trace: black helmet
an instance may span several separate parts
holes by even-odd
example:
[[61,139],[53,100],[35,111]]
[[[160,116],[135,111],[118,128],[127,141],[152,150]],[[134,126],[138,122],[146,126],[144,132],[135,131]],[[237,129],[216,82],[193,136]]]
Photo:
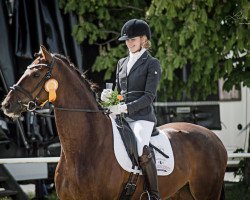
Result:
[[144,21],[142,20],[136,19],[132,19],[128,21],[123,25],[123,26],[121,30],[121,37],[117,40],[122,41],[123,41],[134,37],[146,35],[149,40],[151,37],[151,33],[149,25]]

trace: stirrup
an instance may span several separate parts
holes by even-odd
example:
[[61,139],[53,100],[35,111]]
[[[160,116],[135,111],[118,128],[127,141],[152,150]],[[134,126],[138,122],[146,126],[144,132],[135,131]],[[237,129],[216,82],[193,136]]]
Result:
[[138,200],[142,200],[142,198],[144,195],[145,193],[147,196],[148,200],[150,200],[150,195],[148,191],[149,190],[145,190],[140,196],[140,199]]
[[145,193],[147,195],[147,199],[150,200],[152,200],[152,198],[155,200],[160,200],[162,199],[154,196],[151,196],[148,191],[149,190],[145,190],[140,196],[140,199],[138,200],[142,200],[142,198],[144,195]]

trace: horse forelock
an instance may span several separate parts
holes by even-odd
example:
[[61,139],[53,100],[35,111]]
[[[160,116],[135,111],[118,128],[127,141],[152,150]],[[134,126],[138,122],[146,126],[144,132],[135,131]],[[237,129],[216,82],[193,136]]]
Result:
[[76,72],[76,73],[80,79],[81,80],[82,80],[90,91],[95,93],[97,91],[98,87],[99,86],[95,83],[89,80],[86,76],[86,72],[82,73],[70,60],[69,58],[60,54],[54,54],[55,57],[59,59],[72,69],[72,70]]

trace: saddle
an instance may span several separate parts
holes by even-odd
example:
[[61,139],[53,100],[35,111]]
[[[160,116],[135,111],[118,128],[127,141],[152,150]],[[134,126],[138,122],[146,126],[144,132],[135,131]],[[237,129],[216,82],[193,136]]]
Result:
[[[137,143],[134,134],[132,130],[127,122],[124,117],[120,116],[117,116],[117,118],[115,120],[120,134],[126,150],[134,168],[136,165],[140,170],[139,162],[139,158],[137,148]],[[149,146],[157,151],[164,156],[164,157],[169,158],[169,156],[165,154],[159,149],[155,146],[150,143]],[[159,130],[154,126],[151,136],[152,137],[159,135]]]
[[[130,159],[132,164],[132,168],[135,169],[136,166],[138,170],[139,169],[140,169],[138,152],[137,149],[137,144],[135,136],[132,130],[126,120],[121,116],[117,116],[116,120],[115,118],[116,125],[122,140],[128,156]],[[130,173],[129,178],[127,182],[124,186],[123,190],[120,196],[119,200],[131,200],[132,197],[136,189],[137,179],[138,181],[139,174]],[[162,151],[150,143],[149,146],[159,152],[167,157],[169,157],[162,152]],[[159,130],[154,127],[152,134],[152,136],[156,136],[159,135]]]
[[137,143],[133,132],[126,120],[121,116],[117,116],[117,118],[115,119],[117,126],[126,150],[131,161],[134,169],[135,165],[136,166],[139,168],[139,161],[137,147]]

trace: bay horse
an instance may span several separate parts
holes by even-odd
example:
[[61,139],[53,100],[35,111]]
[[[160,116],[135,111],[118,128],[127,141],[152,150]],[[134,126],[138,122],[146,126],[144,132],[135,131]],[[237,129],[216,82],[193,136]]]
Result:
[[[54,106],[54,112],[57,130],[61,144],[61,155],[55,173],[55,184],[58,197],[62,200],[114,200],[118,199],[129,176],[129,173],[123,170],[116,160],[114,153],[113,146],[112,124],[109,116],[100,111],[96,100],[91,89],[91,83],[85,78],[83,78],[79,72],[67,58],[58,54],[52,54],[45,49],[42,45],[38,56],[26,70],[20,79],[12,88],[2,103],[2,109],[7,116],[12,117],[17,117],[33,105],[45,102],[50,96],[44,89],[44,85],[47,80],[52,78],[57,80],[58,84],[58,88],[56,91],[56,97],[52,102]],[[216,200],[223,199],[223,185],[224,175],[227,163],[227,153],[222,143],[216,135],[211,131],[203,127],[193,124],[192,123],[169,123],[157,128],[165,132],[171,143],[175,161],[175,166],[173,171],[170,175],[158,177],[159,187],[162,199],[209,200]],[[137,183],[137,187],[132,199],[138,200],[143,191],[144,180],[143,176],[139,176]]]

